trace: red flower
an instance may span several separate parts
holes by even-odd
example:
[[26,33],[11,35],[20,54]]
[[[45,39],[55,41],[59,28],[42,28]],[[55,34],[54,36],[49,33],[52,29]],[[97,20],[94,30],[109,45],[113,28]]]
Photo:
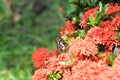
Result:
[[112,3],[108,5],[108,8],[107,13],[110,14],[116,12],[118,12],[120,9],[120,5],[116,3],[117,4],[112,4]]
[[49,53],[49,57],[57,56],[56,57],[58,56],[57,51],[56,49],[54,50]]
[[36,68],[39,68],[45,65],[45,60],[49,57],[48,50],[45,48],[39,48],[39,49],[35,51],[36,52],[32,55],[32,59],[34,63],[35,61]]
[[[84,13],[84,14],[81,20],[80,24],[82,27],[86,27],[87,26],[87,22],[88,22],[90,16],[92,16],[96,17],[96,13],[95,13],[98,9],[100,7],[97,7],[90,9]],[[108,7],[107,14],[111,14],[119,11],[120,9],[120,7],[117,3],[113,5],[112,3],[108,5]]]
[[82,17],[80,25],[83,27],[86,27],[87,25],[88,19],[89,21],[89,16],[94,16],[95,18],[96,14],[96,10],[97,11],[99,7],[95,7],[95,8],[90,9],[84,13],[83,17]]
[[81,55],[88,56],[93,55],[93,56],[97,53],[97,49],[98,50],[96,45],[91,41],[87,40],[84,40],[77,38],[74,40],[73,40],[71,44],[69,49],[69,53],[73,52],[75,55],[76,56],[80,57],[79,56],[81,57]]
[[60,34],[61,36],[65,36],[67,33],[69,35],[73,33],[75,30],[74,26],[73,26],[69,20],[66,22],[66,26],[62,28],[61,27]]
[[59,12],[63,12],[64,11],[63,7],[60,7],[59,10]]
[[92,80],[98,80],[98,78],[96,76],[100,75],[102,73],[106,70],[107,70],[108,67],[104,64],[101,64],[101,62],[95,62],[88,60],[86,60],[82,61],[80,59],[76,65],[72,67],[72,77],[73,79],[71,80],[89,80],[87,79]]
[[32,80],[46,80],[46,79],[49,73],[50,75],[51,71],[50,69],[46,69],[42,68],[37,70],[36,70],[33,76],[32,75]]
[[120,16],[118,16],[112,20],[112,25],[114,26],[115,30],[116,30],[120,29]]
[[114,37],[117,36],[117,32],[115,32],[115,26],[112,25],[112,22],[108,21],[110,22],[104,22],[101,26],[97,27],[94,27],[89,30],[85,39],[90,40],[88,41],[93,41],[96,45],[99,44],[106,45],[107,48],[111,50],[112,50],[112,49],[116,44],[117,46],[117,39]]

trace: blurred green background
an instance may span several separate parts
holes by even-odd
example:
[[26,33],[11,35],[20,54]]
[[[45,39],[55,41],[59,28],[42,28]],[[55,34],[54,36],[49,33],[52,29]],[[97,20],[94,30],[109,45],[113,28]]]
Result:
[[32,62],[32,61],[31,57],[35,50],[40,47],[46,47],[50,49],[51,50],[55,48],[55,38],[59,36],[59,28],[63,26],[65,21],[62,15],[59,11],[59,8],[64,5],[68,3],[67,2],[66,0],[61,1],[59,0],[0,0],[0,80],[31,80],[31,78],[33,74],[34,69],[34,65]]
[[[63,17],[62,13],[59,12],[59,8],[63,6],[67,14],[72,16],[71,18],[78,16],[82,17],[81,16],[85,10],[90,9],[88,8],[93,7],[98,4],[99,1],[105,2],[109,2],[106,0],[107,1],[101,0],[77,0],[80,1],[79,14],[74,13],[79,9],[75,10],[77,9],[68,3],[69,2],[74,0],[0,0],[0,80],[31,80],[31,78],[33,74],[35,68],[33,63],[31,57],[35,50],[40,47],[46,47],[52,50],[56,47],[55,44],[55,38],[58,37],[59,37],[59,29],[65,25],[65,20],[67,20]],[[76,16],[73,15],[77,14],[76,15]],[[113,0],[108,0],[111,1]]]

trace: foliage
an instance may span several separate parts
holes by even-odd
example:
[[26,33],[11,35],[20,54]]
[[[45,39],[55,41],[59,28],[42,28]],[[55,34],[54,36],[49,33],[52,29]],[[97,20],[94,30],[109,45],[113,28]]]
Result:
[[108,5],[107,4],[103,6],[103,5],[100,1],[99,6],[99,11],[96,12],[96,18],[95,18],[92,16],[89,17],[89,21],[88,24],[92,26],[100,26],[102,24],[103,20],[105,20],[108,16],[108,14],[106,14],[107,8],[108,10]]
[[5,17],[11,13],[9,6],[8,6],[4,0],[0,0],[0,19],[4,18]]
[[118,57],[114,54],[110,54],[108,57],[108,60],[109,66],[113,66],[114,64],[115,58]]
[[66,13],[65,11],[64,15],[67,20],[75,20],[76,22],[75,26],[79,27],[79,23],[82,17],[83,13],[89,9],[90,8],[94,8],[97,4],[98,6],[99,2],[103,3],[103,5],[107,3],[114,2],[112,3],[119,2],[120,2],[119,0],[70,0],[68,1],[72,4],[67,6],[69,6],[69,8],[67,8]]
[[114,64],[115,59],[116,59],[119,54],[119,51],[117,47],[115,47],[114,52],[113,54],[109,54],[108,57],[109,66],[113,66]]
[[53,73],[49,75],[47,80],[61,80],[62,79],[62,75],[59,73]]
[[[10,6],[4,2],[6,1],[7,0],[0,0],[0,9],[0,40],[1,38],[0,45],[0,80],[31,80],[31,79],[33,72],[34,66],[32,62],[31,57],[32,53],[39,47],[49,47],[49,49],[53,49],[55,46],[55,40],[53,39],[59,35],[59,31],[58,33],[60,27],[63,26],[64,22],[61,22],[62,18],[62,14],[59,13],[58,10],[63,3],[66,4],[63,2],[59,2],[55,0],[53,1],[46,0],[41,2],[42,1],[34,0],[36,1],[33,0],[30,2],[26,0],[20,0],[22,1],[16,0],[11,0],[12,6]],[[6,15],[5,13],[6,9],[8,11]],[[3,2],[5,3],[3,5],[2,2]],[[45,19],[44,23],[43,20],[43,19]],[[51,4],[53,4],[52,6],[51,8]],[[41,6],[38,5],[42,4],[41,5]],[[42,6],[42,10],[41,8]],[[54,15],[53,13],[54,11]],[[59,23],[59,27],[58,25]]]

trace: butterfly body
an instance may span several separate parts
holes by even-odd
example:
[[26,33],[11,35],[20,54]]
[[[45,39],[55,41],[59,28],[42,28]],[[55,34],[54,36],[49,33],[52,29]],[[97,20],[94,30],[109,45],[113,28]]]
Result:
[[58,53],[62,53],[67,51],[68,47],[68,44],[61,38],[56,38],[57,49]]

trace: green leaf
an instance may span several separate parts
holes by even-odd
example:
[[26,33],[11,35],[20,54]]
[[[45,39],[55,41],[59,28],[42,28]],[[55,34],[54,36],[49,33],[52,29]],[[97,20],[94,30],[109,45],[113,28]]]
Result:
[[112,54],[111,55],[110,53],[109,58],[114,60],[116,57],[116,55]]
[[86,2],[90,7],[91,5],[90,0],[86,0]]
[[114,55],[117,56],[119,55],[119,51],[117,47],[115,47],[114,51]]
[[49,75],[48,74],[47,80],[61,80],[62,78],[62,74],[58,73],[53,73]]
[[118,32],[118,36],[115,36],[115,38],[120,38],[120,32]]
[[120,32],[119,31],[118,36],[120,36]]
[[110,66],[113,66],[114,64],[115,58],[118,57],[114,54],[109,54],[108,57],[108,61]]
[[89,25],[95,26],[90,22],[86,23]]
[[99,2],[99,12],[102,12],[103,6],[101,2]]
[[107,3],[104,7],[103,5],[100,1],[99,3],[99,11],[96,12],[96,18],[95,18],[92,16],[89,17],[89,22],[87,24],[94,26],[100,26],[102,24],[103,20],[107,18],[108,16],[108,14],[104,13],[107,11],[108,7]]
[[108,14],[103,14],[105,15],[101,18],[104,20],[108,17]]
[[95,18],[92,16],[90,16],[89,19],[90,22],[87,23],[90,25],[95,26]]
[[97,25],[98,26],[100,26],[102,24],[103,20],[100,20]]
[[65,40],[68,45],[72,42],[71,41],[69,37],[67,36],[66,36],[61,37]]
[[103,9],[104,11],[102,12],[106,12],[108,9],[108,4],[106,4]]
[[99,13],[98,13],[95,20],[96,20],[97,23],[102,17],[103,16]]
[[120,31],[118,34],[118,38],[120,38]]
[[79,38],[85,38],[86,34],[84,31],[81,31],[78,35]]
[[93,16],[89,16],[91,17],[89,18],[90,22],[94,23],[95,19]]
[[56,73],[55,77],[58,79],[61,79],[62,78],[61,74],[57,73]]
[[75,58],[75,55],[72,51],[71,54],[72,58]]
[[66,66],[69,66],[73,64],[74,62],[70,60],[70,61],[63,62],[59,62],[59,64]]

